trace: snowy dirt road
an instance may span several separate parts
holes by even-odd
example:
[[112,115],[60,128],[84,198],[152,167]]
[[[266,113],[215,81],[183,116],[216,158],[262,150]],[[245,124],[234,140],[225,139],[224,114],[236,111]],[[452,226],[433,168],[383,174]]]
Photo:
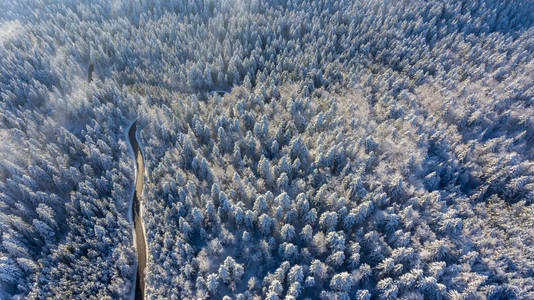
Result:
[[146,262],[146,246],[141,214],[141,205],[139,197],[142,195],[144,181],[144,162],[140,148],[136,138],[136,122],[134,122],[130,129],[128,134],[130,143],[134,152],[136,160],[136,181],[132,204],[136,248],[137,252],[137,258],[138,262],[137,267],[137,271],[135,287],[135,299],[144,299],[145,289],[145,284],[144,277]]

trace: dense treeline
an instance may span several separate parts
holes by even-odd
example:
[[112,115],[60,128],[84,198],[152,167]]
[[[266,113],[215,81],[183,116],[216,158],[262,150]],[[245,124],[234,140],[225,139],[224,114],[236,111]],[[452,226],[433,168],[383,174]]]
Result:
[[534,196],[533,107],[534,1],[147,1],[86,1],[76,2],[24,0],[0,2],[0,252],[0,298],[128,298],[136,268],[129,211],[135,167],[124,131],[137,118],[147,168],[143,198],[148,257],[146,281],[149,298],[309,299],[411,299],[534,298],[533,208]]

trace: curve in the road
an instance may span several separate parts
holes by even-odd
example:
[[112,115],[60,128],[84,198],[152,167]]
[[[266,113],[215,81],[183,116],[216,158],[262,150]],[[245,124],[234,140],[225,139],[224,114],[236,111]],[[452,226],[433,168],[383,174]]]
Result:
[[135,238],[135,242],[137,253],[137,270],[135,288],[135,300],[144,299],[145,289],[145,278],[144,278],[146,263],[146,248],[144,232],[143,228],[140,208],[141,206],[139,196],[142,195],[144,180],[144,163],[142,155],[136,136],[136,122],[134,122],[131,127],[128,134],[130,143],[134,153],[136,161],[136,178],[135,187],[132,204]]

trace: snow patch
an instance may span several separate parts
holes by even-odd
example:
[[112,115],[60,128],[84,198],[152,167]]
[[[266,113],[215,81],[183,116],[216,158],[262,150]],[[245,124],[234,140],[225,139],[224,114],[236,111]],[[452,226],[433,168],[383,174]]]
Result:
[[24,28],[21,23],[17,20],[13,21],[6,21],[2,23],[0,23],[0,44],[2,44],[12,38],[18,35],[22,32]]

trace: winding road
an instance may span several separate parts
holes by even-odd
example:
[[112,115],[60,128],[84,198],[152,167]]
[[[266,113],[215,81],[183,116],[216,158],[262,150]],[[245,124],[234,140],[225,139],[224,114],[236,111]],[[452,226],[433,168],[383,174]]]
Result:
[[137,252],[137,268],[135,288],[135,300],[144,299],[145,289],[145,276],[144,278],[146,263],[146,246],[140,208],[141,204],[139,198],[142,194],[144,181],[144,161],[136,137],[136,120],[132,125],[128,132],[129,140],[133,150],[136,160],[136,179],[132,205],[134,228],[135,243]]

